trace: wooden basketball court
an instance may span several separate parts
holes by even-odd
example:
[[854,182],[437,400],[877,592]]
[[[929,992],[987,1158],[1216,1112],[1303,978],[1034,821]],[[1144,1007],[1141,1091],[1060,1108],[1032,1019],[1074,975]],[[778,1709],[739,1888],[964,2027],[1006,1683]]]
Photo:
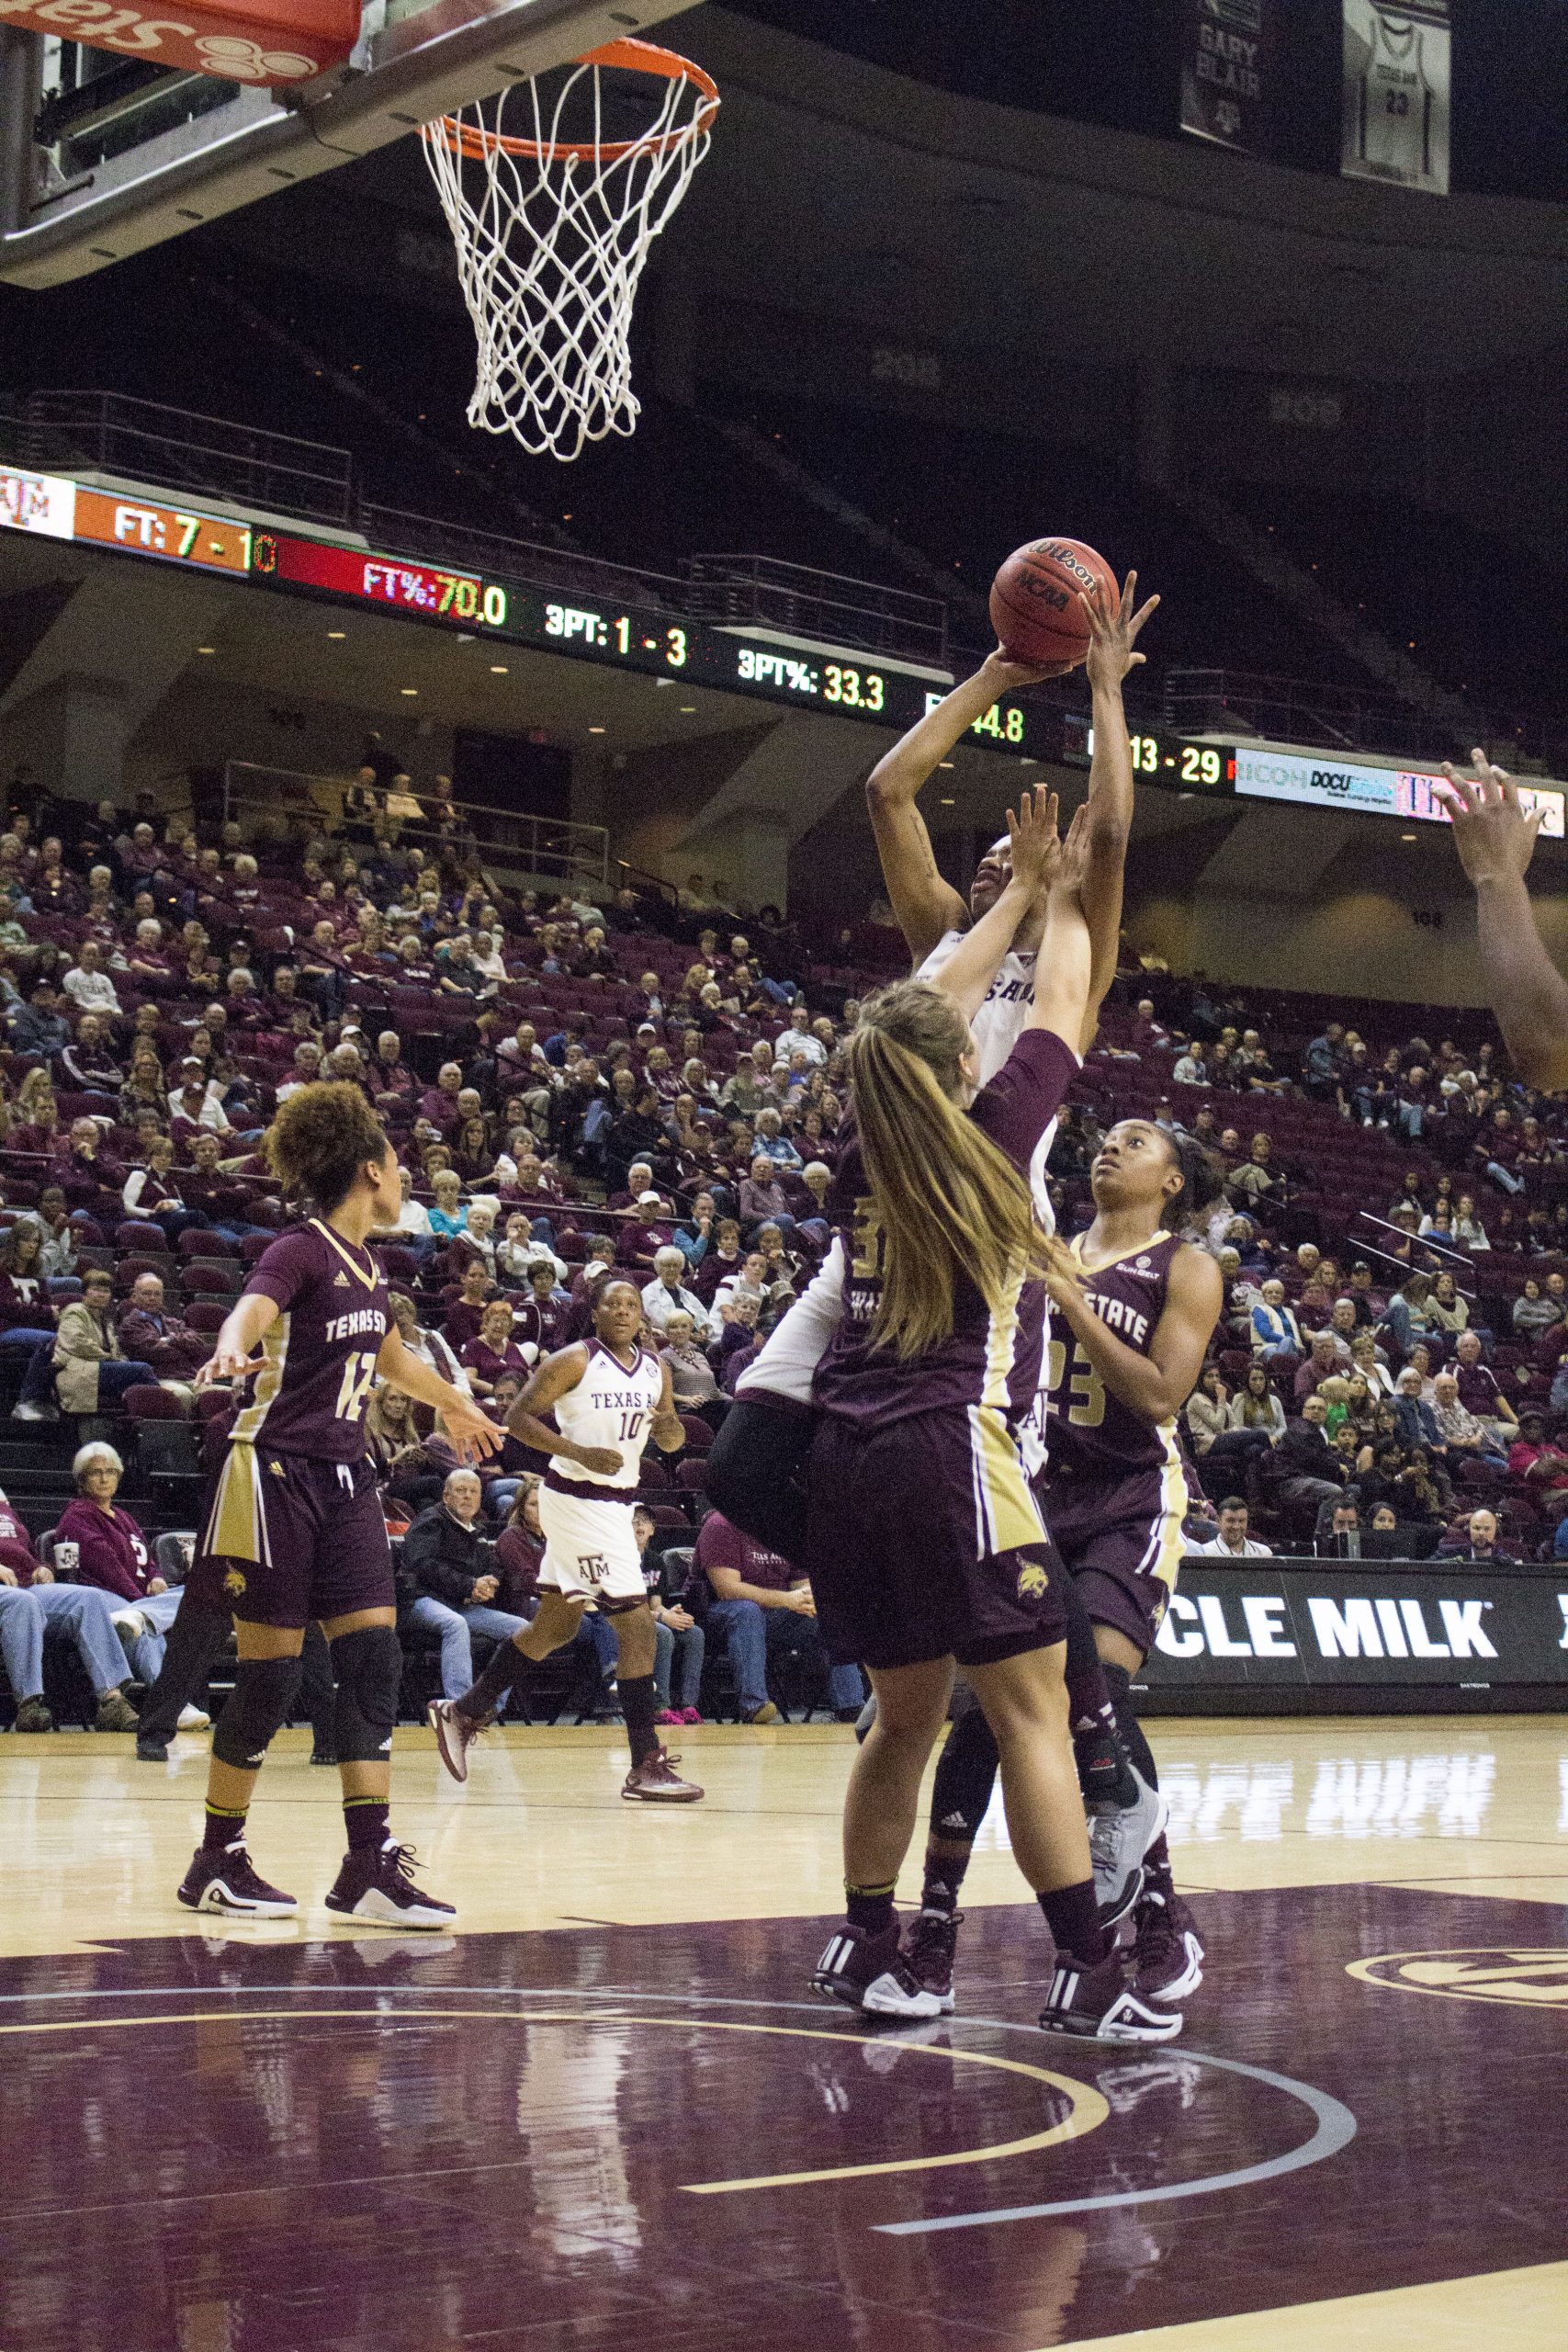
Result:
[[178,1741],[166,1768],[137,1765],[129,1742],[86,1736],[0,1741],[0,2099],[7,2150],[0,2237],[0,2345],[7,2352],[350,2352],[483,2346],[486,2352],[728,2352],[735,2346],[1028,2352],[1084,2342],[1163,2352],[1562,2346],[1568,2311],[1568,1724],[1522,1719],[1158,1723],[1174,1855],[1209,1952],[1180,2041],[1152,2051],[1065,2041],[1034,2030],[1043,1934],[991,1818],[968,1881],[954,2019],[883,2033],[811,1996],[804,1980],[839,1902],[838,1815],[851,1736],[836,1727],[693,1732],[684,1753],[708,1800],[664,1814],[619,1802],[625,1748],[615,1731],[513,1732],[483,1743],[466,1790],[441,1776],[427,1735],[400,1734],[397,1823],[461,1918],[452,1937],[357,1932],[319,1908],[341,1850],[336,1775],[310,1768],[305,1734],[279,1742],[252,1820],[257,1865],[301,1897],[299,1920],[230,1926],[181,1912],[172,1895],[196,1838],[207,1741]]

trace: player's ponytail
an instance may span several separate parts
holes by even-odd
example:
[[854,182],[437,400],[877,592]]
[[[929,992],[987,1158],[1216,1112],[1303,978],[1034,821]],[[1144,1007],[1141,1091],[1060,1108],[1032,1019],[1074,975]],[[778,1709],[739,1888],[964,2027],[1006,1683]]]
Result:
[[1015,1299],[1022,1281],[1045,1272],[1050,1246],[1034,1216],[1029,1187],[1021,1173],[956,1106],[969,1031],[954,1001],[926,983],[908,980],[869,998],[844,1052],[880,1248],[880,1263],[863,1268],[881,1274],[881,1294],[872,1327],[872,1343],[907,1360],[920,1355],[953,1334],[956,1278],[966,1275],[994,1312]]
[[301,1087],[283,1102],[263,1141],[264,1157],[289,1200],[303,1202],[328,1216],[346,1198],[363,1167],[382,1160],[389,1148],[385,1130],[358,1086],[345,1082],[314,1082]]
[[1163,1201],[1159,1221],[1166,1230],[1175,1233],[1190,1224],[1222,1193],[1224,1179],[1217,1159],[1195,1137],[1188,1134],[1165,1136],[1172,1164],[1182,1176],[1181,1189]]

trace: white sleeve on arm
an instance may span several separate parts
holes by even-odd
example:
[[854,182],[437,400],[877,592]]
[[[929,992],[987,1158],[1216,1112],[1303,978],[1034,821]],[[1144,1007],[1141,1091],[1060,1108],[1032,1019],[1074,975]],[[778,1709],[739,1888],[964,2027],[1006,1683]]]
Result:
[[834,1335],[842,1314],[844,1263],[843,1241],[836,1237],[822,1267],[774,1330],[759,1355],[736,1380],[735,1394],[739,1400],[767,1395],[802,1406],[811,1405],[814,1374]]

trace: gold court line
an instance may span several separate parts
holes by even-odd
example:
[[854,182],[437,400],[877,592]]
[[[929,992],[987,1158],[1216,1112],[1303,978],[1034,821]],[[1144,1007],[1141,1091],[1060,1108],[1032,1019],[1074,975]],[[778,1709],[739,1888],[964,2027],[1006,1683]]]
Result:
[[381,2023],[406,2017],[465,2018],[521,2023],[627,2024],[705,2031],[718,2030],[897,2048],[902,2052],[989,2067],[1026,2076],[1064,2093],[1070,2101],[1069,2113],[1060,2123],[1017,2140],[950,2154],[734,2180],[680,2185],[688,2194],[709,2195],[983,2164],[1036,2151],[1088,2133],[1108,2120],[1110,2104],[1096,2087],[1044,2069],[990,2054],[915,2043],[888,2044],[884,2037],[728,2021],[653,2017],[633,2012],[523,2012],[400,2007],[391,2013],[368,2008],[201,2012],[132,2018],[57,2019],[0,2026],[0,2035],[112,2030],[208,2022],[239,2023],[281,2019],[357,2018]]

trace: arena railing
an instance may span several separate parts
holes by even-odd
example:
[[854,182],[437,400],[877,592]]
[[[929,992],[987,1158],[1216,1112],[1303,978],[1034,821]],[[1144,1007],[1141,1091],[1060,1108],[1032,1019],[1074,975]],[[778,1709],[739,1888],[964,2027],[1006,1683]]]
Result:
[[[1431,760],[1467,758],[1472,745],[1459,742],[1441,717],[1422,716],[1410,703],[1357,687],[1218,669],[1169,669],[1164,682],[1162,721],[1167,731],[1184,736],[1239,736],[1337,748],[1349,756],[1371,751]],[[1527,718],[1508,722],[1506,742],[1494,745],[1495,753],[1541,767],[1560,755],[1566,741],[1560,727],[1544,718]]]
[[752,554],[697,554],[688,560],[690,611],[711,619],[759,625],[830,643],[840,642],[942,668],[946,666],[949,616],[938,598]]
[[21,402],[9,435],[17,462],[40,472],[106,474],[141,483],[239,500],[250,507],[345,525],[353,524],[357,504],[353,459],[347,450],[112,393],[43,390]]
[[[462,848],[480,865],[558,879],[568,885],[621,888],[621,867],[611,860],[607,829],[561,819],[500,810],[487,805],[453,799],[448,805],[466,826],[468,838]],[[224,823],[265,820],[270,831],[281,820],[288,834],[319,830],[335,838],[341,831],[348,778],[230,760],[224,768],[222,814]],[[450,845],[450,838],[426,819],[393,820],[395,840],[432,854]]]

